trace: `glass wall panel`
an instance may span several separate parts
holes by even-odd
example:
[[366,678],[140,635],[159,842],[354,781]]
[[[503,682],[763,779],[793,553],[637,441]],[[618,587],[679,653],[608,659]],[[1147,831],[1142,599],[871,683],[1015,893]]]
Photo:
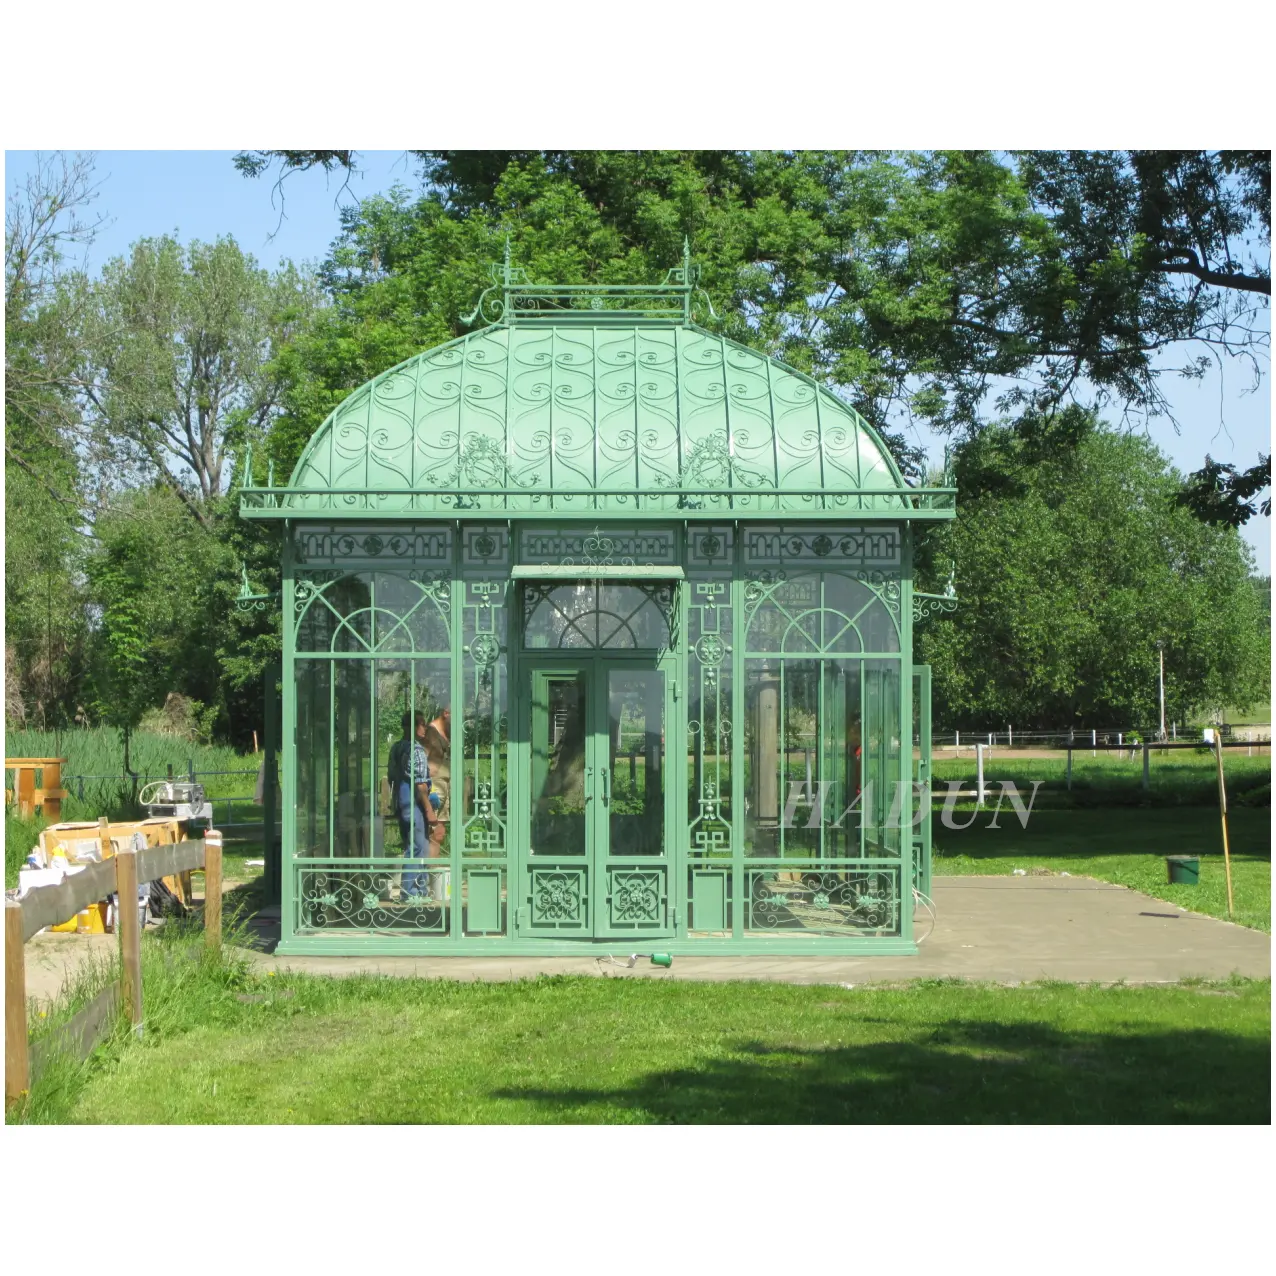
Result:
[[587,852],[585,775],[588,732],[587,676],[582,672],[562,675],[537,675],[532,679],[531,732],[531,792],[530,853],[563,856],[583,855]]
[[333,853],[339,857],[364,857],[372,854],[370,809],[374,785],[372,751],[372,661],[351,659],[332,662],[333,808]]
[[865,744],[864,773],[865,799],[865,854],[899,856],[901,843],[900,820],[906,803],[901,769],[900,666],[897,661],[866,661],[864,665],[865,690],[864,694]]
[[633,670],[613,669],[607,672],[607,685],[610,791],[607,795],[608,847],[610,856],[658,856],[665,853],[664,672],[655,670]]
[[295,666],[296,700],[296,855],[306,857],[328,856],[330,850],[329,831],[329,811],[331,787],[331,661],[298,659]]
[[402,718],[411,708],[411,661],[379,659],[373,664],[377,690],[374,702],[374,735],[376,758],[375,766],[377,795],[373,817],[373,845],[375,854],[393,856],[402,855],[404,843],[395,813],[396,795],[392,792],[389,776],[390,751],[403,734]]
[[[899,651],[899,637],[896,623],[876,591],[854,576],[833,572],[810,572],[776,579],[769,576],[749,581],[745,597],[753,602],[749,623],[748,648],[751,652],[781,652],[787,654],[843,653]],[[897,595],[898,584],[889,587]]]
[[859,855],[859,809],[855,805],[861,789],[861,754],[860,661],[841,658],[747,660],[745,695],[747,771],[745,854],[751,856],[845,857]]
[[447,608],[447,582],[437,582],[426,575],[418,579],[379,571],[374,578],[375,638],[378,651],[429,652],[447,653],[449,646]]

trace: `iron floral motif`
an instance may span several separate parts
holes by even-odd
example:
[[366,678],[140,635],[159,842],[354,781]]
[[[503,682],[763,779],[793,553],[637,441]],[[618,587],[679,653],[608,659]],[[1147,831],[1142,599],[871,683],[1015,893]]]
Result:
[[489,633],[480,633],[474,637],[469,646],[469,653],[475,664],[481,667],[486,667],[495,663],[500,654],[500,643],[494,635]]
[[662,921],[660,906],[661,897],[659,873],[650,872],[611,873],[611,916],[613,924],[652,922]]
[[532,870],[533,922],[578,923],[582,920],[582,906],[583,874],[575,872]]
[[721,665],[731,648],[726,644],[718,633],[710,632],[701,635],[694,647],[694,653],[701,664],[707,667],[716,667]]
[[656,487],[685,489],[679,500],[679,507],[702,508],[706,497],[716,500],[737,488],[756,490],[774,486],[773,480],[763,472],[742,462],[733,454],[725,434],[713,434],[698,439],[688,448],[678,471],[672,476],[657,475],[654,480]]

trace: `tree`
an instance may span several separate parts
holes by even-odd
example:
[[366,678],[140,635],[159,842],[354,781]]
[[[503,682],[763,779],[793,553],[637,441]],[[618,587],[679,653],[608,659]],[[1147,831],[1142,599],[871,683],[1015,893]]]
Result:
[[[350,212],[328,281],[348,295],[412,272],[411,257],[429,251],[449,222],[484,221],[514,234],[517,261],[536,277],[651,279],[675,258],[682,235],[690,235],[709,291],[729,333],[838,385],[875,425],[918,417],[945,431],[971,434],[1004,409],[1048,411],[1077,399],[1146,417],[1172,413],[1161,383],[1167,371],[1202,376],[1212,356],[1243,359],[1260,376],[1270,337],[1258,320],[1270,297],[1270,156],[1264,152],[923,152],[418,152],[425,194],[412,208],[403,196],[393,218],[381,201]],[[357,167],[357,152],[256,152],[236,157],[244,173]],[[533,230],[556,230],[563,254],[539,256],[523,238]],[[405,320],[415,292],[399,289],[391,305]],[[1177,370],[1162,367],[1162,356],[1181,348],[1187,359]],[[473,284],[462,260],[451,259],[449,277]],[[568,219],[554,228],[545,219],[552,209]],[[437,260],[423,271],[442,282]],[[483,236],[456,238],[473,249]]]
[[74,393],[79,351],[71,335],[79,325],[74,290],[67,287],[67,257],[90,243],[102,220],[89,213],[95,194],[91,156],[37,155],[35,169],[7,200],[5,238],[5,406],[6,510],[5,569],[7,717],[48,727],[68,721],[76,712],[75,692],[81,670],[85,635],[80,561],[84,544],[80,451],[86,436]]
[[224,706],[214,635],[222,614],[218,606],[218,582],[238,574],[225,545],[195,520],[168,485],[157,479],[152,485],[117,494],[97,516],[97,544],[85,563],[92,601],[99,613],[93,633],[89,691],[95,716],[124,733],[127,765],[128,739],[146,711],[162,704],[171,691],[220,709]]
[[1260,456],[1258,464],[1240,472],[1234,465],[1214,461],[1207,453],[1204,467],[1190,474],[1177,500],[1203,521],[1216,525],[1241,527],[1260,510],[1264,516],[1270,516],[1271,506],[1270,496],[1259,503],[1255,498],[1271,485],[1271,455]]
[[316,301],[308,276],[286,263],[275,275],[262,269],[228,237],[210,245],[193,242],[184,248],[169,237],[135,243],[129,256],[111,261],[91,289],[93,312],[84,334],[85,362],[80,388],[100,441],[111,454],[115,474],[125,462],[132,481],[159,478],[203,527],[212,528],[214,501],[222,492],[228,454],[264,433],[278,407],[281,384],[274,360],[279,349],[303,327]]
[[1150,442],[1102,426],[1093,414],[1074,407],[1050,416],[1028,416],[1013,425],[999,425],[957,448],[955,466],[959,491],[957,519],[931,536],[920,569],[936,585],[955,567],[960,603],[954,616],[925,623],[919,639],[920,657],[933,665],[936,713],[946,727],[982,727],[1009,722],[1026,727],[1147,726],[1157,721],[1157,641],[1164,641],[1167,714],[1181,721],[1199,709],[1254,701],[1267,692],[1270,670],[1260,605],[1249,576],[1251,553],[1234,529],[1201,524],[1178,501],[1183,481]]

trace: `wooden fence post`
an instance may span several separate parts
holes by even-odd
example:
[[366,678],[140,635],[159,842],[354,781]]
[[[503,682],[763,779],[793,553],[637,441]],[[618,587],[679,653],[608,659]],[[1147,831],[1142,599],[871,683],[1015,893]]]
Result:
[[24,940],[21,903],[6,899],[5,907],[5,1101],[17,1099],[30,1088],[30,1081],[26,1005]]
[[121,943],[122,968],[121,991],[124,1004],[136,1033],[140,1036],[143,1012],[137,865],[137,852],[131,847],[119,851],[116,857],[117,925]]
[[220,949],[222,933],[222,837],[221,832],[209,829],[205,835],[205,881],[204,922],[206,946],[211,949]]

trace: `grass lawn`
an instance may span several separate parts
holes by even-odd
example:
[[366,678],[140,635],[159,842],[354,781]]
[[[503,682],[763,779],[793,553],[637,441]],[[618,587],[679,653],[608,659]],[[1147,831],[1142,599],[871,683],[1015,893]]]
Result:
[[[1074,750],[1072,790],[1066,788],[1066,753],[1060,751],[1048,757],[1025,757],[1016,751],[998,748],[986,762],[986,780],[995,789],[1000,781],[1013,781],[1025,796],[1032,791],[1033,782],[1041,781],[1035,805],[1042,808],[1177,807],[1197,805],[1217,809],[1217,768],[1212,753],[1191,750],[1151,751],[1149,761],[1149,790],[1142,790],[1142,751],[1135,751],[1134,759],[1105,752],[1092,757],[1087,749]],[[1247,756],[1244,749],[1225,750],[1224,769],[1230,808],[1270,805],[1271,755]],[[945,750],[936,750],[933,771],[937,793],[942,799],[951,781],[961,781],[966,790],[974,790],[977,766],[969,751],[956,758]]]
[[[1218,812],[1204,807],[1086,810],[1033,810],[1026,830],[1005,804],[995,828],[987,828],[991,815],[981,814],[968,829],[947,829],[936,816],[933,826],[934,870],[936,874],[1007,874],[1019,869],[1047,868],[1114,882],[1202,913],[1227,918],[1227,904]],[[1271,931],[1271,834],[1269,809],[1237,809],[1228,814],[1235,904],[1234,922]],[[1201,855],[1201,883],[1195,887],[1168,885],[1165,856],[1175,854]],[[956,824],[965,823],[974,810],[958,810],[953,817]]]
[[80,1084],[42,1098],[27,1118],[89,1123],[481,1123],[1268,1122],[1270,1118],[1270,983],[1241,981],[1166,987],[1079,987],[1051,984],[1006,988],[931,981],[884,988],[695,983],[574,977],[499,984],[280,975],[188,978],[181,998],[165,997],[153,981],[176,978],[183,964],[150,955],[148,1031],[140,1044],[124,1035],[88,1069]]

